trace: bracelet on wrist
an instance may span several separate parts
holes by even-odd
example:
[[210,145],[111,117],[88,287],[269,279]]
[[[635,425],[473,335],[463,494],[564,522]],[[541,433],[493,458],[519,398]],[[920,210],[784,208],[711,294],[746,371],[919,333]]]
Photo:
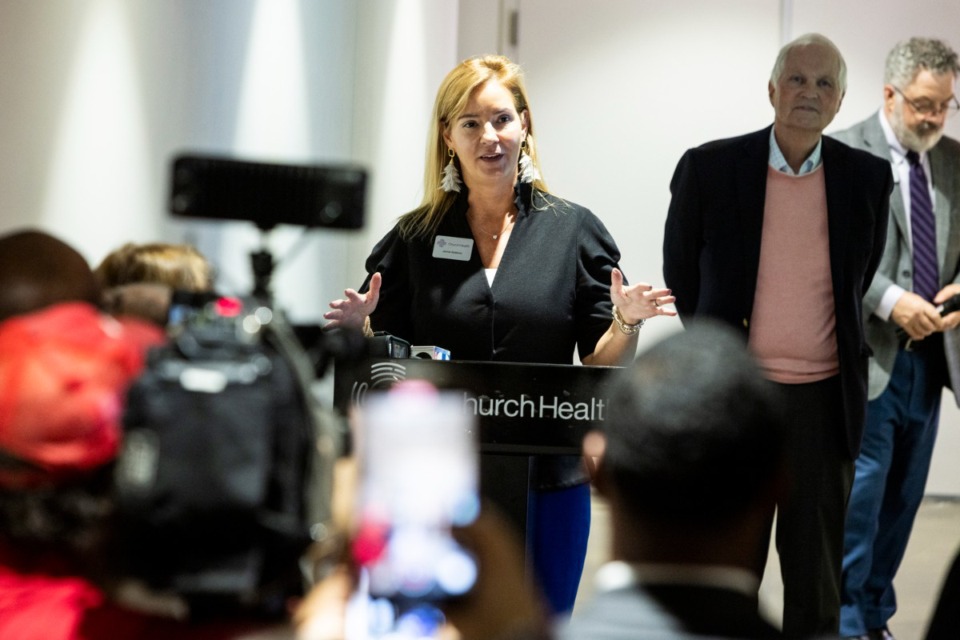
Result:
[[638,323],[634,324],[630,324],[625,321],[618,307],[614,305],[612,313],[613,320],[614,320],[621,332],[627,335],[633,335],[639,332],[645,321],[644,319],[640,319]]

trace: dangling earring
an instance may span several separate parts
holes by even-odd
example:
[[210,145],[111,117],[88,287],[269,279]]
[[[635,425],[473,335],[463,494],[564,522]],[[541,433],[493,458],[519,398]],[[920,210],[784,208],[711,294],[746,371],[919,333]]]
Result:
[[455,154],[452,148],[448,150],[449,161],[442,172],[440,189],[446,192],[460,192],[461,188],[460,186],[462,182],[457,168],[454,162]]
[[519,158],[519,178],[522,183],[528,184],[540,179],[540,175],[533,163],[532,159],[526,151],[527,145],[525,137],[521,144],[521,152]]

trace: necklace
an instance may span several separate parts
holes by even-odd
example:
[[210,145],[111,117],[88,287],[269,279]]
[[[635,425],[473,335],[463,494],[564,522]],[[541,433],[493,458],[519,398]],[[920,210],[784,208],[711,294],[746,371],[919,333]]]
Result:
[[513,222],[509,213],[505,217],[506,222],[497,233],[492,233],[480,225],[478,221],[474,218],[474,225],[485,234],[490,236],[494,240],[496,240],[512,228]]

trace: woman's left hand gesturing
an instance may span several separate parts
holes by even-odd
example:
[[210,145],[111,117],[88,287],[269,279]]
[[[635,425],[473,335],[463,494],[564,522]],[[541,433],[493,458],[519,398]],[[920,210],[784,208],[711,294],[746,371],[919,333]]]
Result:
[[677,316],[676,310],[664,308],[676,301],[671,293],[671,289],[661,288],[655,289],[649,284],[641,283],[625,286],[622,272],[615,267],[611,273],[611,283],[610,292],[611,300],[619,311],[623,321],[629,324],[636,324],[643,320],[656,316]]

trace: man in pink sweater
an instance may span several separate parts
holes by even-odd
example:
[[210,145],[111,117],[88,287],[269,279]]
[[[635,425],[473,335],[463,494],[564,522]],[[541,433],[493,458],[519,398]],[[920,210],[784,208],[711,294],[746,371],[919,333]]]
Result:
[[[836,46],[821,34],[807,34],[786,45],[777,57],[768,86],[775,124],[752,134],[711,142],[686,152],[674,172],[664,243],[664,275],[683,322],[699,316],[718,319],[738,329],[758,359],[766,376],[776,383],[790,418],[786,434],[790,480],[786,497],[776,508],[777,524],[776,540],[784,586],[784,633],[789,637],[835,634],[838,630],[844,513],[862,433],[866,404],[866,366],[869,353],[862,329],[862,299],[882,256],[892,180],[886,163],[821,135],[840,107],[846,87],[846,66]],[[761,571],[764,558],[756,559]]]

